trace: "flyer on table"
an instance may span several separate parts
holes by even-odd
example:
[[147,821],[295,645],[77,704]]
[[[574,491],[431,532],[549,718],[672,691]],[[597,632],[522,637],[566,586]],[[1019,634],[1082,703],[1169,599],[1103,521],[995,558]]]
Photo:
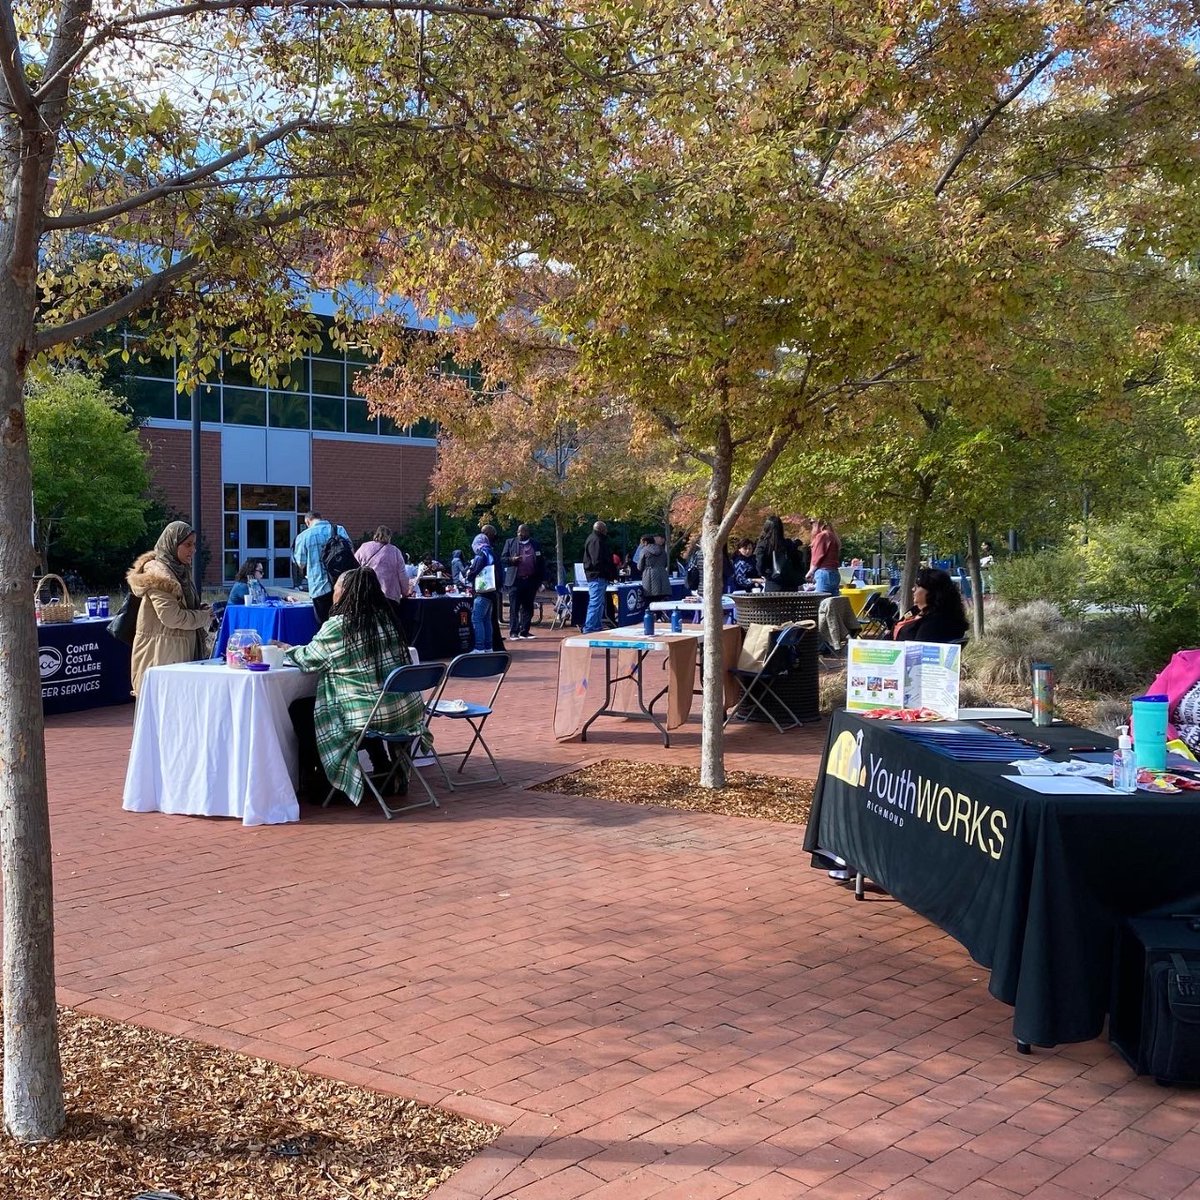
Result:
[[958,716],[961,646],[932,643],[855,640],[849,642],[847,673],[847,707],[851,712],[876,709],[928,708],[953,721]]

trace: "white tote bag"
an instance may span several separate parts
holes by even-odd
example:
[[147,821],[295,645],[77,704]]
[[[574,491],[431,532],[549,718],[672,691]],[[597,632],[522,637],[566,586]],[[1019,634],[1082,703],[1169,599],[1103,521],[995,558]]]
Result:
[[480,569],[476,576],[474,591],[478,593],[490,593],[496,591],[496,570],[494,564],[490,564]]

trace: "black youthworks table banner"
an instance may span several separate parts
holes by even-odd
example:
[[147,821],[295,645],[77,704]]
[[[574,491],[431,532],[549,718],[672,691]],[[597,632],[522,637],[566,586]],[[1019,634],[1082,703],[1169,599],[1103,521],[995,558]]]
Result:
[[[1001,778],[1017,772],[1007,764],[956,761],[907,739],[887,722],[866,721],[840,711],[833,716],[804,848],[832,851],[959,941],[978,963],[991,969],[990,993],[1014,1007],[1014,1034],[1020,1041],[1042,1045],[1093,1039],[1100,1034],[1109,1000],[1114,929],[1120,917],[1156,910],[1195,912],[1200,890],[1200,800],[1196,794],[1043,795]],[[1110,740],[1066,724],[1037,729],[1028,720],[995,722],[1013,732],[1064,751],[1071,745],[1100,745]]]
[[107,633],[108,618],[80,618],[71,623],[43,624],[38,627],[39,659],[44,714],[49,715],[131,702],[130,649]]
[[405,599],[401,607],[401,620],[410,645],[416,649],[421,662],[452,658],[473,649],[474,642],[471,621],[472,599],[462,596],[437,596]]

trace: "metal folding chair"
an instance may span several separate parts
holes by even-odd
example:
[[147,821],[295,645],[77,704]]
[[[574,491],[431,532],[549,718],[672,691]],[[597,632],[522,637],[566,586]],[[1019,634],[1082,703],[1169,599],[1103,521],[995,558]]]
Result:
[[[767,657],[757,669],[734,668],[731,672],[738,680],[743,690],[742,696],[726,717],[725,724],[735,718],[744,722],[752,719],[755,711],[761,711],[780,733],[799,726],[801,721],[774,689],[774,684],[793,670],[796,666],[798,645],[807,637],[816,635],[816,623],[810,620],[788,625],[780,631]],[[781,725],[764,700],[770,700],[785,712],[790,721],[787,725]]]
[[553,617],[550,628],[553,630],[565,628],[571,624],[573,604],[571,590],[565,585],[559,585],[555,586],[556,600]]
[[[466,750],[440,752],[435,748],[431,751],[451,788],[504,781],[498,765],[483,736],[483,729],[493,710],[495,701],[511,663],[511,655],[506,652],[465,653],[452,660],[446,670],[443,684],[431,709],[431,719],[441,718],[466,722],[474,734]],[[494,774],[481,779],[460,780],[457,784],[450,780],[442,763],[443,758],[462,758],[455,774],[462,773],[477,744],[481,746],[490,761]],[[452,680],[496,681],[485,703],[446,698],[446,691]]]
[[[375,797],[387,818],[424,806],[438,807],[437,799],[420,773],[413,765],[415,754],[426,740],[434,700],[446,675],[446,666],[440,662],[400,666],[390,672],[372,709],[366,725],[357,736],[353,747],[356,762],[366,787]],[[423,695],[424,703],[419,730],[414,732],[392,733],[374,728],[376,714],[387,697],[415,693]],[[395,777],[407,765],[410,784],[414,778],[419,781],[428,798],[399,806],[389,805],[384,795]],[[393,761],[386,771],[367,770],[358,756],[368,739],[385,742]],[[435,760],[448,786],[452,786],[444,769],[434,755]],[[324,802],[327,807],[338,790],[333,787]]]

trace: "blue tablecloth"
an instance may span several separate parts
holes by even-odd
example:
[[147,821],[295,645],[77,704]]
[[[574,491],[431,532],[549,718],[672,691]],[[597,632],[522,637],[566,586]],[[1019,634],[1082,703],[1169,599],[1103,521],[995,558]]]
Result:
[[112,637],[107,631],[108,617],[78,618],[70,623],[43,624],[38,627],[39,660],[44,714],[48,715],[131,702],[130,648]]
[[302,604],[262,605],[230,605],[226,607],[213,657],[223,658],[230,635],[233,631],[247,628],[256,630],[264,642],[275,640],[292,645],[305,645],[311,641],[318,628],[312,603]]
[[[617,627],[641,623],[645,607],[645,596],[640,582],[609,584],[608,589],[608,618],[612,620],[612,608],[615,600]],[[572,623],[581,629],[586,618],[588,595],[586,587],[575,586],[573,590]],[[671,584],[671,598],[680,600],[688,593],[685,582],[672,579]]]

